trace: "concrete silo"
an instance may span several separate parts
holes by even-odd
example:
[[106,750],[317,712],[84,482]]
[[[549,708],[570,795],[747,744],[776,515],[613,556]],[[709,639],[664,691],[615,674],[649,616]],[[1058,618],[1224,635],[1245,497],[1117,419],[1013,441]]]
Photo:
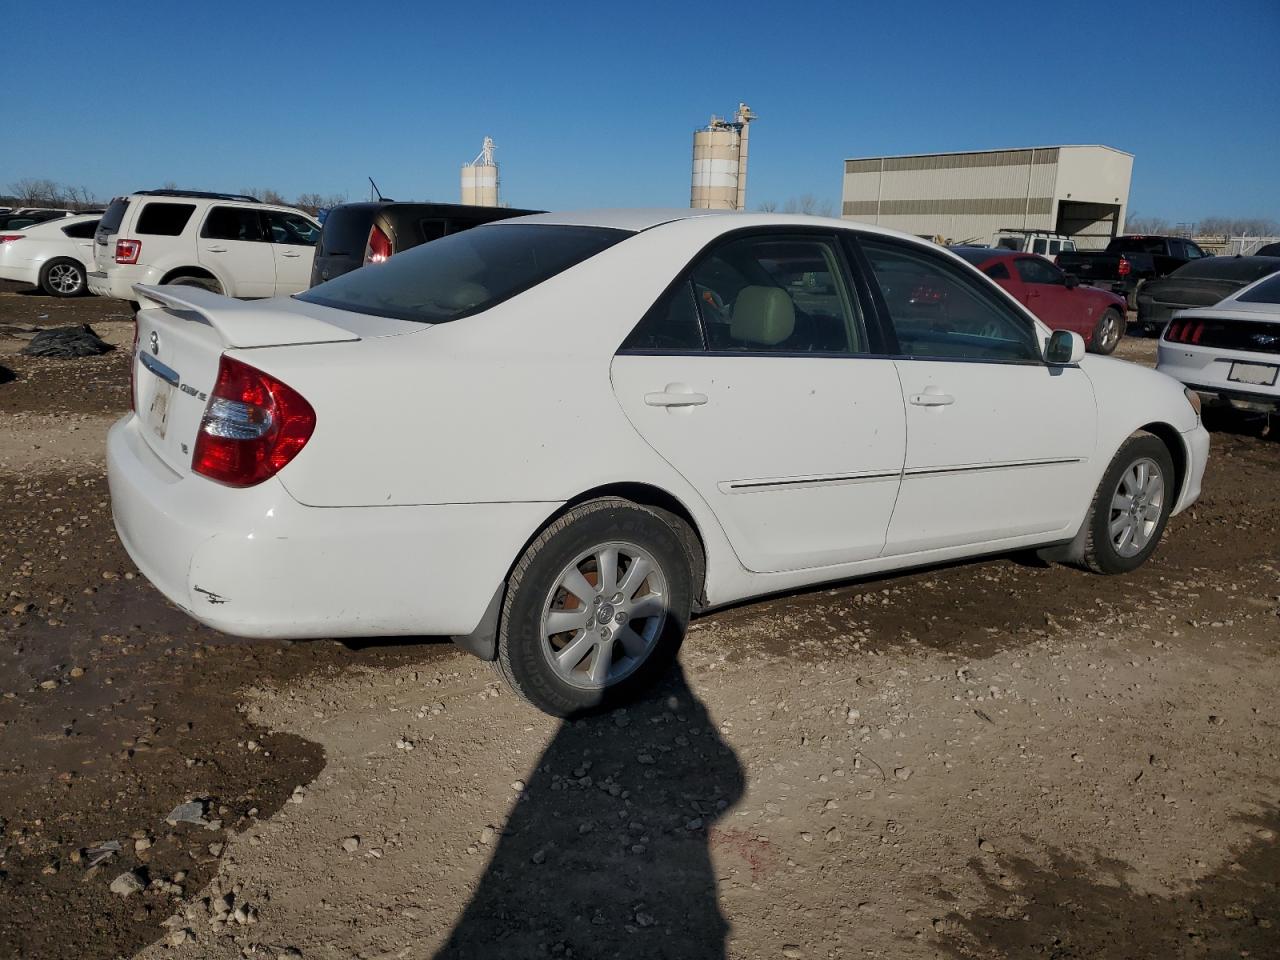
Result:
[[499,206],[499,183],[498,166],[494,157],[495,147],[494,140],[485,136],[481,153],[470,163],[463,165],[461,169],[461,200],[463,204],[495,207]]
[[740,103],[733,119],[727,120],[713,115],[707,127],[694,131],[691,201],[691,208],[744,210],[747,174],[749,123],[757,117],[745,103]]

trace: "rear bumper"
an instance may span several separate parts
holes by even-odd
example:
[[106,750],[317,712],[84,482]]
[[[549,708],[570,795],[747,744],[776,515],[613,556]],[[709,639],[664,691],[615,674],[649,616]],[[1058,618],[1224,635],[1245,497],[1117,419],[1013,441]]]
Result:
[[137,299],[132,289],[134,283],[155,283],[158,279],[153,270],[146,266],[130,265],[116,265],[105,271],[100,270],[90,271],[87,275],[87,285],[90,292],[97,296],[133,301]]
[[556,505],[543,503],[317,508],[297,504],[276,478],[247,489],[230,489],[200,477],[177,475],[150,450],[131,415],[114,424],[107,438],[107,467],[114,520],[121,541],[141,572],[170,600],[204,624],[232,635],[262,638],[298,638],[395,635],[465,635],[475,630],[521,548]]
[[1280,367],[1280,355],[1202,348],[1184,344],[1170,344],[1161,339],[1158,348],[1157,370],[1175,378],[1204,397],[1209,403],[1257,412],[1280,412],[1280,374],[1275,385],[1268,386],[1246,384],[1228,379],[1232,363],[1239,362]]

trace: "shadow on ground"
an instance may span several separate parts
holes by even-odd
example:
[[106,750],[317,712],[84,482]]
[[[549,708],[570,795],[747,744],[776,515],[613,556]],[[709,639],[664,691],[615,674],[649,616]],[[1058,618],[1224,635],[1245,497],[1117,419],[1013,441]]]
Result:
[[503,832],[475,893],[437,957],[441,960],[504,957],[724,958],[727,924],[719,909],[716,879],[709,851],[715,823],[743,794],[743,770],[678,670],[653,695],[620,713],[565,722],[540,758]]
[[1089,863],[1061,850],[1050,851],[1048,867],[1021,858],[970,864],[987,892],[988,903],[969,917],[949,916],[942,944],[950,956],[967,960],[1046,957],[1061,960],[1125,960],[1132,958],[1280,957],[1280,808],[1271,807],[1264,815],[1244,821],[1249,839],[1226,864],[1180,892],[1161,897],[1135,890],[1127,879],[1133,868],[1119,861]]

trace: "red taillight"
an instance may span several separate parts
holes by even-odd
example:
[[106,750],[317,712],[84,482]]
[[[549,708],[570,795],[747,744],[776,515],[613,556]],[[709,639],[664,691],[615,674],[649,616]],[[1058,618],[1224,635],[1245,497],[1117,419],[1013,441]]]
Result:
[[387,234],[375,223],[370,231],[364,258],[365,263],[378,263],[386,261],[393,253],[391,241]]
[[141,250],[141,241],[129,239],[118,239],[116,243],[115,262],[121,264],[136,264]]
[[192,470],[196,473],[229,486],[248,487],[268,479],[290,462],[306,444],[315,429],[316,419],[312,406],[292,388],[257,369],[225,355],[221,359],[217,379],[200,425],[192,461]]
[[1119,277],[1124,277],[1129,275],[1131,271],[1131,265],[1127,259],[1122,256],[1119,261],[1117,270]]
[[1206,323],[1202,320],[1189,319],[1171,322],[1166,329],[1164,336],[1167,342],[1180,343],[1186,343],[1198,345],[1205,331]]
[[18,234],[12,234],[10,235],[0,235],[0,244],[12,242],[23,238],[24,235]]

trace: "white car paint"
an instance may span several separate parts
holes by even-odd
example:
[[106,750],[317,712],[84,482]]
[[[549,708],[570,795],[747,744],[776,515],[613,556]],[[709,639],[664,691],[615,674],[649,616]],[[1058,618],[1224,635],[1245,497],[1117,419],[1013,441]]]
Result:
[[[281,214],[301,218],[319,238],[320,226],[311,216],[294,208],[235,198],[206,195],[156,195],[137,193],[112,201],[128,203],[121,224],[113,232],[104,223],[99,230],[90,267],[89,290],[97,295],[135,301],[134,284],[163,285],[182,275],[210,274],[228,297],[265,298],[302,292],[308,288],[315,246],[280,242],[264,229],[260,239],[233,239],[207,235],[210,215],[226,209],[252,214]],[[190,205],[194,208],[177,237],[139,232],[139,218],[147,205],[155,203]],[[117,263],[117,243],[121,240],[141,242],[141,249],[137,263]]]
[[20,235],[22,239],[0,242],[0,278],[36,286],[40,285],[40,273],[45,264],[55,258],[71,258],[87,272],[93,264],[93,237],[78,238],[66,235],[67,228],[94,223],[100,219],[101,214],[86,214],[62,217],[21,228],[0,230],[0,234]]
[[[893,231],[814,217],[679,210],[546,214],[503,222],[596,225],[639,231],[611,248],[481,313],[435,326],[388,320],[286,299],[240,305],[199,289],[138,287],[140,355],[156,333],[155,358],[180,374],[163,439],[137,415],[122,419],[108,437],[108,471],[117,529],[138,566],[169,598],[212,627],[247,636],[469,633],[481,622],[524,545],[571,500],[622,484],[654,488],[686,509],[705,548],[708,607],[776,591],[963,557],[1071,541],[1114,454],[1134,431],[1154,424],[1184,466],[1174,512],[1197,499],[1209,441],[1180,385],[1159,373],[1094,355],[1072,366],[937,362],[873,356],[618,355],[619,346],[653,302],[703,248],[733,230],[784,226],[892,237],[953,261],[1007,300],[1044,343],[1051,333],[1011,297],[951,253]],[[294,461],[258,487],[231,490],[192,472],[190,450],[222,352],[282,379],[316,408],[316,431]],[[707,402],[681,407],[654,405],[645,398],[676,393],[704,394]],[[954,402],[925,408],[910,400],[933,389]],[[138,365],[141,411],[157,378]]]
[[[1210,308],[1193,308],[1177,312],[1161,334],[1158,346],[1158,370],[1182,382],[1202,395],[1208,402],[1254,412],[1280,412],[1280,303],[1271,301],[1280,300],[1280,282],[1274,274],[1252,283]],[[1229,346],[1170,341],[1170,335],[1181,321],[1204,321],[1211,325],[1230,325],[1238,334],[1230,337]]]

